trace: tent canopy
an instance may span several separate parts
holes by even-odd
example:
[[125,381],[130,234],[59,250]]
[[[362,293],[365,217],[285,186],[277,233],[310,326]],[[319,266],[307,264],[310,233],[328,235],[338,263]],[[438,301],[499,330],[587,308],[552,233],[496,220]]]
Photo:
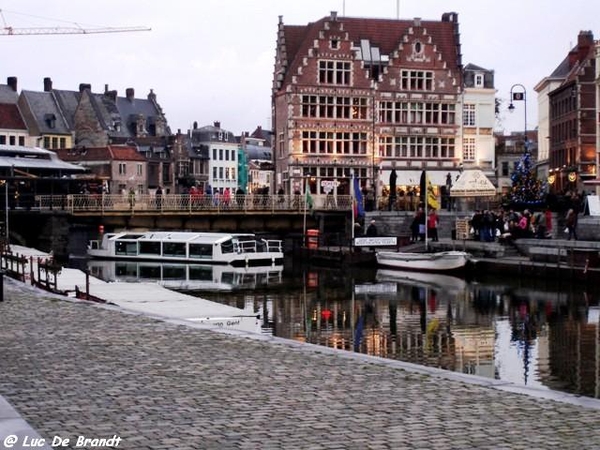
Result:
[[497,195],[497,189],[481,170],[475,169],[463,171],[450,189],[450,197],[489,197]]

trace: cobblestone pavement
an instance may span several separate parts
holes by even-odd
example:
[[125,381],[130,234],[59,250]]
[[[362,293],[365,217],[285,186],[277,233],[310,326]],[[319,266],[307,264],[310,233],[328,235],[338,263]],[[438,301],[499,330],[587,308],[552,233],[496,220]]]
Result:
[[5,301],[0,304],[0,395],[5,397],[40,435],[50,440],[55,436],[72,439],[72,449],[78,436],[96,439],[119,436],[122,440],[117,448],[126,449],[465,449],[600,449],[599,408],[529,396],[412,370],[389,361],[258,336],[253,338],[211,331],[127,313],[111,308],[41,296],[11,281],[5,285]]

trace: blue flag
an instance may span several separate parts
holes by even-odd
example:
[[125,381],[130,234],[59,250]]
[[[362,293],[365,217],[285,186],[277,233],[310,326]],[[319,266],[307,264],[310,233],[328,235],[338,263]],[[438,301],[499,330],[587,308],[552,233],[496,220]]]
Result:
[[354,204],[353,206],[355,219],[356,218],[364,216],[364,212],[362,192],[359,185],[359,181],[356,177],[353,180],[354,200]]

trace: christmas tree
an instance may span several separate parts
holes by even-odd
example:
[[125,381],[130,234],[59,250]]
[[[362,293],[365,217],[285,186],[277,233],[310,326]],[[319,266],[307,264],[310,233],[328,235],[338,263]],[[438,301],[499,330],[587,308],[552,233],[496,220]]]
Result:
[[514,171],[511,175],[512,185],[510,190],[507,195],[508,202],[513,205],[522,205],[523,207],[541,205],[545,202],[545,186],[537,177],[532,167],[531,155],[530,151],[526,151],[517,164]]

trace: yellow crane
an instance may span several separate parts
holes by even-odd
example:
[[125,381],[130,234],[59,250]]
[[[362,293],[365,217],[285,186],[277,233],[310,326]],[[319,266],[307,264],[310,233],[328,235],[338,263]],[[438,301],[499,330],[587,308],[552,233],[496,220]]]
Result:
[[83,28],[78,25],[69,27],[38,27],[16,28],[7,25],[4,15],[3,10],[0,9],[0,13],[4,26],[0,31],[0,35],[6,36],[9,35],[44,35],[67,34],[88,34],[111,33],[146,31],[151,31],[151,28],[142,26],[126,27],[109,27],[87,28]]

